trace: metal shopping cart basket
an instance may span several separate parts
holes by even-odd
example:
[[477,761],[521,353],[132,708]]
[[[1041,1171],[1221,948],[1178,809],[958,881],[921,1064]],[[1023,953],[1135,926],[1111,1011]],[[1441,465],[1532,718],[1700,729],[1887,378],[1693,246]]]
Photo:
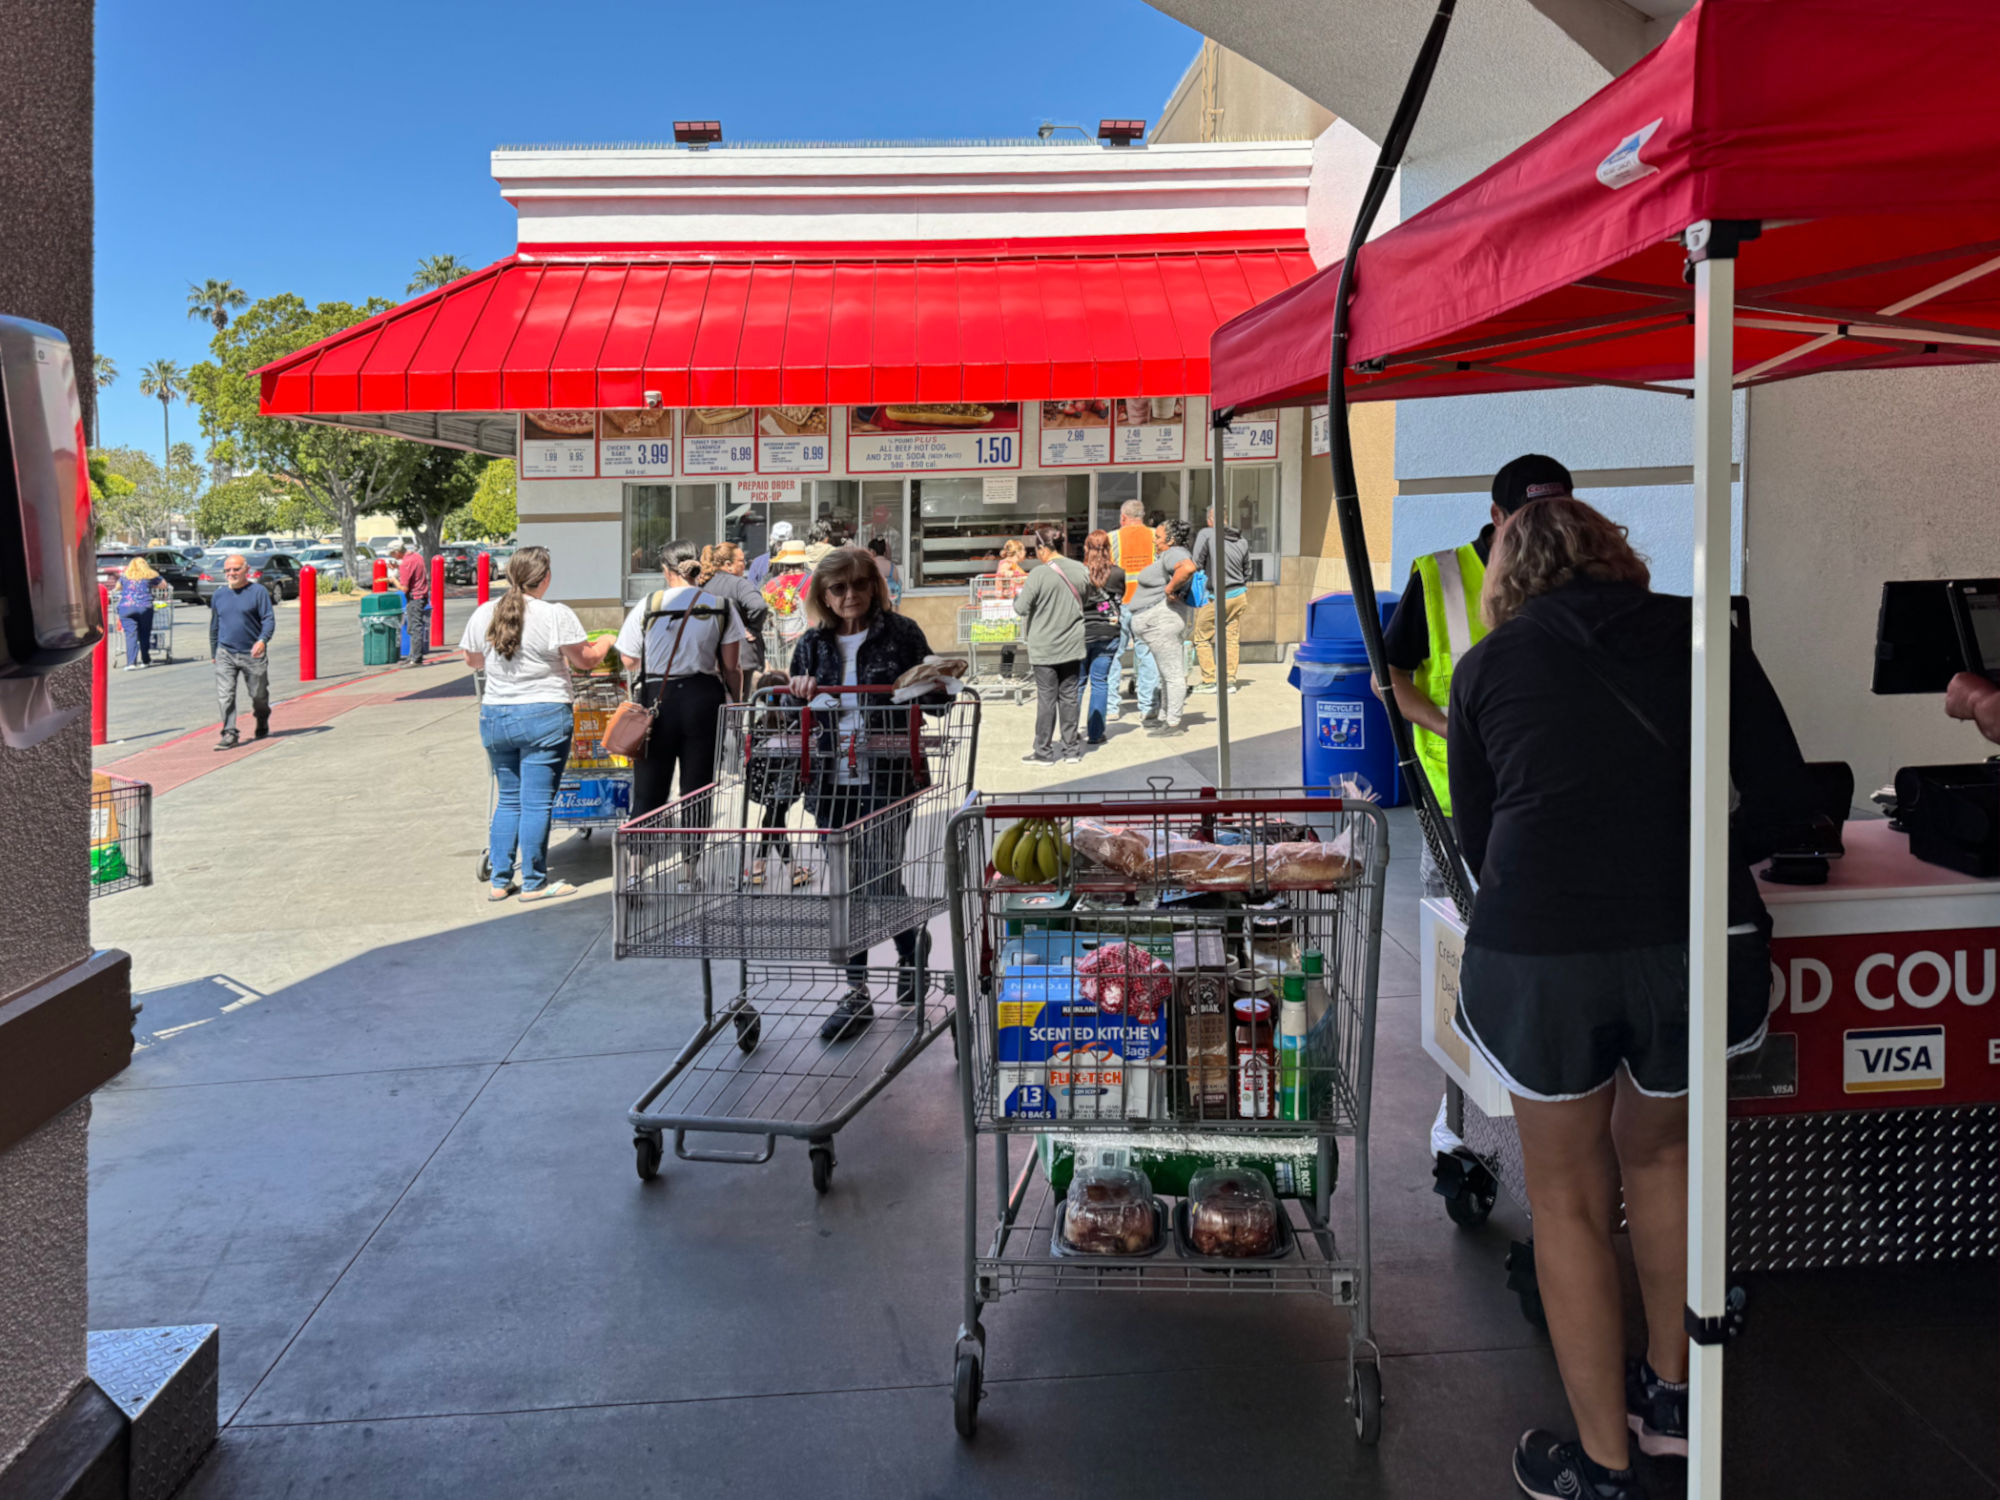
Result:
[[1016,703],[1022,702],[1032,687],[1025,647],[1020,641],[1020,622],[1013,605],[1026,578],[978,575],[970,581],[970,601],[958,609],[957,641],[966,651],[971,675],[968,681],[989,699],[998,694],[1010,694]]
[[[954,1353],[954,1417],[962,1437],[975,1431],[987,1345],[980,1311],[1004,1294],[1023,1291],[1317,1294],[1350,1309],[1349,1400],[1357,1438],[1372,1444],[1380,1432],[1381,1385],[1370,1307],[1368,1131],[1387,826],[1380,808],[1289,791],[1181,791],[1162,781],[1149,791],[981,797],[954,817],[946,847],[966,1140],[964,1309]],[[1090,1172],[1090,1191],[1138,1193],[1114,1227],[1064,1190]],[[1332,1210],[1340,1136],[1350,1137],[1351,1232],[1337,1237]],[[990,1136],[996,1217],[981,1226],[980,1155]],[[1200,1174],[1219,1165],[1239,1169],[1211,1195]],[[1033,1140],[1017,1171],[1009,1161],[1014,1137]]]
[[[800,707],[775,690],[722,712],[715,784],[633,819],[616,833],[615,956],[701,960],[703,1025],[628,1112],[641,1180],[657,1176],[668,1131],[681,1160],[755,1164],[770,1160],[779,1136],[807,1140],[814,1187],[826,1192],[834,1165],[833,1138],[889,1081],[954,1023],[947,975],[929,967],[929,923],[945,911],[944,840],[951,815],[968,797],[977,748],[980,699],[968,689],[951,702],[892,704],[888,688],[841,688]],[[865,1027],[831,1042],[821,1039],[822,1022],[855,990],[866,991],[875,1014]],[[870,950],[916,930],[914,967],[870,967]],[[756,1149],[732,1150],[688,1145],[689,1132],[763,1137]],[[736,960],[734,992],[716,1007],[715,960]]]
[[152,787],[147,783],[94,770],[90,798],[89,862],[91,900],[125,889],[152,885]]
[[[559,782],[550,820],[555,827],[578,830],[587,840],[595,829],[615,829],[630,817],[633,780],[631,761],[610,754],[602,745],[602,736],[612,714],[628,694],[623,678],[613,673],[572,673],[572,737],[569,757]],[[478,858],[477,877],[482,883],[491,881],[490,851],[482,850]],[[490,822],[498,797],[498,780],[489,775],[488,817]],[[483,703],[486,690],[486,672],[474,672],[475,692]]]

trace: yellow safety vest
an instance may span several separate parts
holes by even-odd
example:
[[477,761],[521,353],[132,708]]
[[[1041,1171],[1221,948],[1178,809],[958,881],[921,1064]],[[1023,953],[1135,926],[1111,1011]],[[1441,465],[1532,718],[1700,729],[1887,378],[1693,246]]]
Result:
[[[1454,663],[1488,633],[1476,603],[1483,587],[1484,566],[1475,547],[1469,544],[1418,558],[1412,570],[1423,583],[1430,651],[1428,657],[1412,676],[1417,690],[1438,707],[1447,709]],[[1446,739],[1418,726],[1412,726],[1416,751],[1431,784],[1441,811],[1448,817],[1452,811],[1448,776]]]

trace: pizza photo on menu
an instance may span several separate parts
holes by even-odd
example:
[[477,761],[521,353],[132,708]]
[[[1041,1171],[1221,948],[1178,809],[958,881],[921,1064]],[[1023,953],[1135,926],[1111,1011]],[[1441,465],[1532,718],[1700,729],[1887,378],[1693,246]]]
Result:
[[753,429],[753,410],[746,406],[733,407],[700,407],[688,409],[685,415],[685,432],[688,437],[713,436],[749,436]]
[[669,441],[673,435],[673,414],[672,409],[610,409],[599,413],[599,438],[608,441],[632,440]]
[[854,407],[852,415],[852,430],[857,433],[909,431],[958,431],[980,429],[1013,429],[1019,427],[1019,405],[1014,403],[905,403]]
[[522,413],[523,435],[527,441],[564,441],[593,437],[596,431],[596,413],[588,410],[571,411],[531,411]]

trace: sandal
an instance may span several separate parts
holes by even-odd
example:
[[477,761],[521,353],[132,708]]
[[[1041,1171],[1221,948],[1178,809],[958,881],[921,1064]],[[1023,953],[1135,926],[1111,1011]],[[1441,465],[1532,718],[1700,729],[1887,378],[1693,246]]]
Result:
[[810,883],[813,878],[812,872],[809,868],[794,864],[792,871],[792,884],[795,889]]
[[762,859],[758,859],[751,865],[747,881],[753,886],[760,886],[764,884],[766,873],[766,862]]
[[518,899],[524,903],[528,903],[575,894],[578,888],[566,881],[559,881],[532,892],[522,891]]
[[515,894],[515,888],[511,885],[503,887],[491,887],[487,898],[488,902],[498,902],[506,899]]

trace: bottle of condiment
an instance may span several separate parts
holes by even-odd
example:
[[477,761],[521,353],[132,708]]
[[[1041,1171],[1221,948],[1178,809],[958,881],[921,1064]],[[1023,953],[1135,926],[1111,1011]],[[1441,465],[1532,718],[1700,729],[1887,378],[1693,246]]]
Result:
[[1234,1022],[1233,1076],[1236,1086],[1236,1117],[1244,1119],[1269,1119],[1275,1117],[1276,1051],[1271,1003],[1266,999],[1247,997],[1236,1001],[1231,1009]]
[[1278,1119],[1299,1120],[1307,1116],[1306,1079],[1303,1069],[1303,1049],[1308,1028],[1306,1014],[1306,982],[1304,973],[1292,973],[1283,977],[1278,1034],[1279,1098]]

